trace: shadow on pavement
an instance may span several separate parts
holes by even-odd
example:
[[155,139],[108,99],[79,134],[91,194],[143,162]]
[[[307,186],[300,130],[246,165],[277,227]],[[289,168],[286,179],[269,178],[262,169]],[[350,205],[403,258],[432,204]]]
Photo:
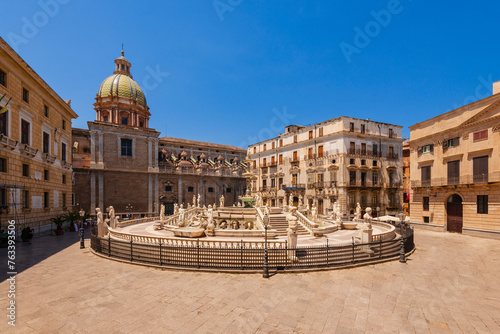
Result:
[[[24,242],[20,239],[16,240],[15,249],[15,268],[14,272],[18,274],[27,269],[43,261],[53,255],[76,243],[79,243],[78,232],[70,232],[66,230],[62,236],[49,235],[36,238],[33,238],[31,246],[28,242]],[[0,248],[0,283],[9,278],[8,272],[14,271],[8,268],[8,248]],[[90,229],[85,230],[85,247],[90,247]]]

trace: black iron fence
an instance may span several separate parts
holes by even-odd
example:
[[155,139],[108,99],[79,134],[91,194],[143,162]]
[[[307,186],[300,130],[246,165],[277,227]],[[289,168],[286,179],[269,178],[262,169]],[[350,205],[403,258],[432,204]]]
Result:
[[[257,248],[250,248],[243,242],[237,244],[227,248],[215,247],[203,247],[198,240],[195,246],[173,246],[160,243],[156,244],[141,243],[130,240],[122,240],[110,238],[101,238],[93,233],[91,235],[91,248],[96,252],[105,256],[122,260],[160,266],[239,271],[255,271],[263,268],[265,249],[261,247]],[[401,248],[401,238],[389,240],[380,240],[376,242],[360,244],[353,239],[350,244],[336,245],[327,244],[318,246],[289,247],[284,241],[281,246],[268,249],[269,270],[284,271],[298,269],[332,268],[390,258],[397,258]],[[414,249],[413,236],[413,230],[408,227],[405,233],[404,242],[405,254]]]

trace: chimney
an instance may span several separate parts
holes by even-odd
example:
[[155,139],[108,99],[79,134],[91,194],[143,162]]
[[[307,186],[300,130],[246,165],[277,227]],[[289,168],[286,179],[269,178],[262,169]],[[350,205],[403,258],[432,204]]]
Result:
[[498,94],[496,93],[500,93],[500,81],[496,81],[498,82],[494,82],[493,85],[493,95]]

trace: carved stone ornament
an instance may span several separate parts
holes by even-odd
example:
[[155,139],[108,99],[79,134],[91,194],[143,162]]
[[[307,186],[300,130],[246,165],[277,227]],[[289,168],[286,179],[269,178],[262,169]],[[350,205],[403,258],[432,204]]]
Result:
[[462,139],[464,140],[468,140],[469,136],[469,133],[465,133],[462,135]]

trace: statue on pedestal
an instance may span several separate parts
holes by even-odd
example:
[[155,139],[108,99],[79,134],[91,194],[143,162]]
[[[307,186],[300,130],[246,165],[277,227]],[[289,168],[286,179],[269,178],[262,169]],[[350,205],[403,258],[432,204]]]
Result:
[[207,222],[206,235],[209,236],[213,236],[215,235],[214,230],[215,226],[213,222],[213,210],[211,205],[209,205],[207,212]]
[[174,203],[174,213],[173,213],[174,215],[178,213],[179,213],[179,207],[177,203]]
[[359,202],[358,202],[356,206],[354,221],[359,221],[361,218],[361,208]]
[[197,203],[198,208],[200,208],[201,204],[201,196],[202,195],[198,194]]
[[286,217],[288,223],[287,236],[287,241],[289,250],[287,255],[289,259],[293,262],[297,261],[296,252],[295,248],[297,247],[297,229],[298,219],[296,216],[296,212],[297,208],[291,205],[289,214]]
[[113,206],[111,206],[108,208],[109,216],[110,227],[114,229],[114,228],[118,227],[117,224],[118,223]]
[[317,209],[315,205],[314,206],[314,202],[311,210],[311,215],[313,222],[316,222],[318,217]]
[[221,195],[219,202],[220,200],[220,207],[224,207],[224,204],[225,200],[224,195]]
[[293,197],[292,193],[290,193],[289,198],[289,204],[287,205],[292,206],[293,206]]
[[181,204],[179,210],[179,215],[178,226],[180,227],[184,226],[185,214],[185,209],[183,208],[183,204]]
[[160,221],[162,221],[162,223],[165,219],[165,207],[162,203],[160,213]]
[[192,199],[193,207],[196,207],[196,197],[197,196],[193,195],[193,201]]
[[300,207],[304,205],[303,198],[303,196],[301,195],[299,195],[299,202],[298,206]]
[[103,213],[101,212],[100,208],[96,208],[97,220],[98,236],[101,237],[106,237],[106,236],[108,233],[108,226],[104,221],[103,217]]

